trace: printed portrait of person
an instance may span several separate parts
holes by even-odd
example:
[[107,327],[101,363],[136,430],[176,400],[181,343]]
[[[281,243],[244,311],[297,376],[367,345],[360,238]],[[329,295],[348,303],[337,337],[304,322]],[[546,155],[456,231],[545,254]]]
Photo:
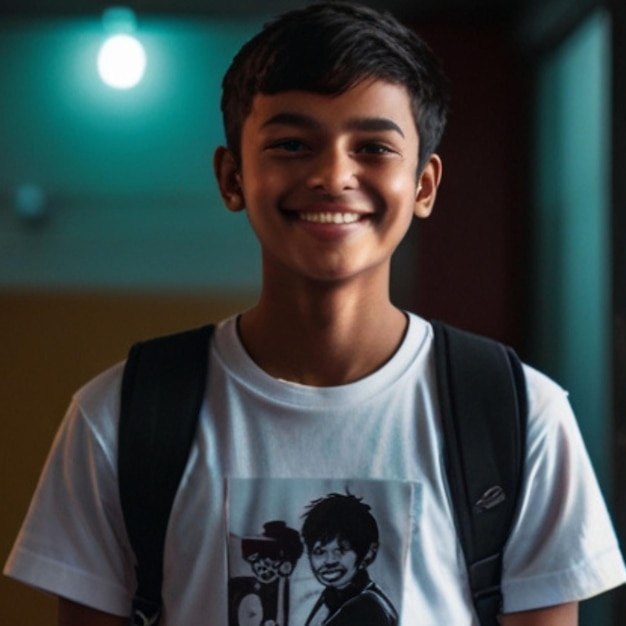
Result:
[[305,513],[301,533],[306,549],[311,570],[316,579],[324,588],[311,610],[304,626],[352,626],[364,624],[371,626],[397,626],[398,618],[396,610],[381,588],[369,578],[368,567],[375,561],[380,543],[378,525],[371,512],[371,507],[354,495],[333,493],[310,503]]

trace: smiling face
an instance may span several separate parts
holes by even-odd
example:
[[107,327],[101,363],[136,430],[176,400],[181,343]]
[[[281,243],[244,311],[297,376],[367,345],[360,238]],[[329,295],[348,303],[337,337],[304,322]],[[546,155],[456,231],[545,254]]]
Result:
[[346,540],[336,538],[325,544],[317,540],[309,554],[311,568],[318,582],[324,585],[341,589],[348,585],[358,571],[359,561],[357,554]]
[[413,215],[426,218],[432,208],[441,171],[440,161],[434,154],[417,177],[419,141],[408,95],[404,87],[379,80],[361,82],[344,93],[331,96],[297,91],[255,96],[251,112],[243,125],[240,168],[226,148],[218,149],[215,159],[216,172],[225,204],[232,210],[245,209],[261,244],[265,276],[298,277],[320,281],[342,281],[374,272],[387,277],[391,255],[407,231]]

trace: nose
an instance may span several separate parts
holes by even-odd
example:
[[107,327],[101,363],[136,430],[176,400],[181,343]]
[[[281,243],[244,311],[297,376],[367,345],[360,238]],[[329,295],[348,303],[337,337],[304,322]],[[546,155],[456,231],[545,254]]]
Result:
[[311,162],[311,169],[308,179],[308,185],[311,189],[323,191],[333,196],[337,196],[347,190],[357,187],[357,163],[348,152],[337,146],[333,146],[319,153]]
[[330,550],[325,553],[323,561],[325,565],[334,565],[338,563],[339,559],[339,554],[337,550]]

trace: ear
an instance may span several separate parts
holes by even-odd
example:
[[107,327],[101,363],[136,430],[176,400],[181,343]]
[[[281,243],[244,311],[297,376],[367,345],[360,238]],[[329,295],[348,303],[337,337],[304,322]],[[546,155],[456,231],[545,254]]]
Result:
[[230,211],[239,211],[245,208],[245,202],[241,185],[241,178],[238,165],[232,152],[223,146],[219,146],[214,153],[213,162],[214,171],[217,181],[219,190],[225,205]]
[[418,218],[426,218],[431,214],[435,201],[438,187],[441,181],[442,173],[442,162],[440,158],[437,154],[431,154],[420,175],[417,186],[414,213]]
[[371,565],[374,561],[376,557],[378,551],[379,545],[377,542],[372,542],[367,552],[361,561],[359,565],[359,569],[365,569]]

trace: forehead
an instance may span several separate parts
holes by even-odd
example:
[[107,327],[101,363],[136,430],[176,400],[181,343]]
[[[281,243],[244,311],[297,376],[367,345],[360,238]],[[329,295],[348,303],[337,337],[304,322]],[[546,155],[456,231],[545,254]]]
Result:
[[413,114],[411,99],[408,92],[404,86],[381,80],[370,80],[361,82],[342,93],[329,95],[303,91],[286,91],[271,95],[257,94],[253,100],[251,110],[244,123],[244,135],[247,129],[256,132],[269,130],[282,126],[302,126],[329,131],[349,129],[380,131],[399,129],[399,133],[407,140],[417,139],[417,130]]

